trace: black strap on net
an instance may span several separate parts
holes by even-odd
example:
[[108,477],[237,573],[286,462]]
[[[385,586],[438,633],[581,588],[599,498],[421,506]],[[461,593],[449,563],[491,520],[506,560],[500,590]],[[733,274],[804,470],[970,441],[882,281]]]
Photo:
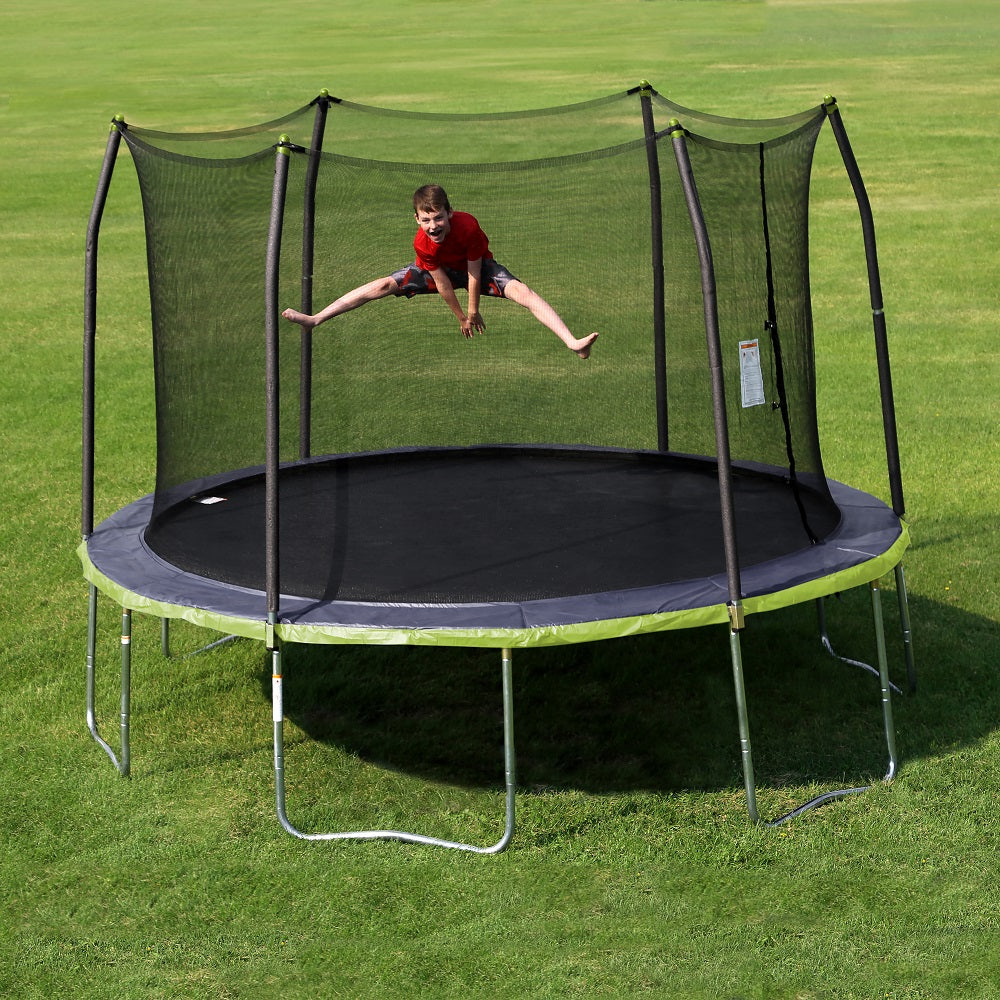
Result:
[[809,523],[796,471],[796,462],[787,399],[781,343],[776,311],[772,252],[770,230],[768,219],[766,181],[765,176],[765,143],[758,143],[762,232],[766,263],[767,307],[767,317],[764,326],[770,337],[774,359],[778,406],[783,421],[789,477],[794,498],[803,528],[812,543],[817,543],[818,538]]

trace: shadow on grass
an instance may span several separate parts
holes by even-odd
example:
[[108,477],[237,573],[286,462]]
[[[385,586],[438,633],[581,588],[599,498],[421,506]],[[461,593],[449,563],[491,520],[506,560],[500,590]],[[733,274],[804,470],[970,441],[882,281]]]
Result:
[[[742,777],[727,628],[714,626],[583,645],[514,650],[515,734],[518,785],[529,790],[574,789],[592,793],[741,789]],[[502,784],[500,650],[365,646],[287,646],[285,657],[285,713],[308,736],[382,767],[457,785],[492,788]],[[749,619],[742,646],[756,775],[759,786],[869,783],[882,777],[888,766],[877,677],[830,657],[820,645],[814,606],[805,605]],[[999,700],[988,672],[996,647],[996,624],[928,601],[911,599],[919,691],[893,696],[900,763],[958,744],[976,742],[995,726]],[[826,604],[833,647],[844,656],[876,663],[868,593],[861,588]],[[906,677],[894,593],[883,594],[891,678],[906,691]],[[261,675],[262,693],[270,697],[270,677]]]

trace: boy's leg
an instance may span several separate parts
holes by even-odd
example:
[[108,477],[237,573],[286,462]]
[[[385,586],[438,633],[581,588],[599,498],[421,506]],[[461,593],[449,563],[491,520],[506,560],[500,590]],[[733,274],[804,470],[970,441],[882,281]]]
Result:
[[505,297],[527,308],[537,320],[558,336],[567,346],[582,358],[588,358],[593,344],[598,336],[597,331],[583,338],[576,338],[552,306],[539,295],[522,282],[515,279],[507,283],[502,291]]
[[392,275],[369,282],[346,293],[319,312],[311,316],[290,308],[283,311],[282,316],[286,319],[307,328],[312,328],[334,317],[355,309],[372,301],[388,296],[401,294],[399,286]]

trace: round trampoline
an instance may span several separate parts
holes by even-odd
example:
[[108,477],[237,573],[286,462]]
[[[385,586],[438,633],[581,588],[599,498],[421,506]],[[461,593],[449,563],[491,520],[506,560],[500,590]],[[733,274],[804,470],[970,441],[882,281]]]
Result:
[[[834,100],[787,118],[756,122],[718,118],[679,107],[646,85],[603,99],[560,108],[485,117],[390,114],[322,94],[303,109],[264,125],[221,133],[160,134],[114,121],[88,232],[85,307],[82,563],[90,588],[87,704],[88,728],[124,775],[129,771],[130,640],[122,643],[121,747],[116,752],[98,732],[95,697],[97,592],[120,603],[126,631],[134,610],[263,641],[272,659],[276,810],[284,829],[302,839],[396,839],[490,853],[506,848],[514,831],[512,649],[710,625],[727,626],[748,813],[758,817],[739,641],[747,617],[867,584],[872,591],[880,695],[891,778],[897,763],[877,581],[894,571],[909,668],[909,634],[901,560],[907,541],[873,231],[861,181]],[[502,649],[506,818],[501,839],[483,848],[396,830],[303,833],[290,823],[285,810],[282,643],[453,645]],[[546,290],[576,329],[598,317],[602,335],[588,361],[560,355],[503,302],[490,301],[490,335],[467,345],[439,334],[441,304],[388,302],[337,318],[336,335],[288,334],[280,309],[298,294],[302,312],[371,276],[369,259],[413,237],[399,202],[431,176],[472,208],[503,197],[520,211],[487,219],[507,262]],[[812,150],[823,123],[830,121],[862,209],[892,505],[826,476],[820,452],[806,221]],[[157,458],[155,490],[94,525],[94,409],[98,234],[120,142],[131,152],[143,198],[153,333]],[[510,150],[533,149],[532,158],[470,165],[459,160],[475,127],[492,136],[500,123]],[[598,240],[589,222],[595,189],[612,193],[616,211],[601,216]],[[410,141],[456,157],[430,167],[414,160]],[[336,117],[336,150],[323,147],[329,116]],[[826,792],[784,818],[855,788]],[[674,117],[663,130],[654,121],[661,110]],[[384,118],[395,141],[379,138]],[[606,145],[586,146],[602,129]]]

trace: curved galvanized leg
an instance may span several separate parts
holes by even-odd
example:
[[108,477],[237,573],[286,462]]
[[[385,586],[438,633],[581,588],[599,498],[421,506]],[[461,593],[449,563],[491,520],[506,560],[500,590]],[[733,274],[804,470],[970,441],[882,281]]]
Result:
[[121,660],[120,741],[120,749],[118,755],[100,734],[96,721],[95,692],[97,610],[97,588],[90,584],[89,591],[87,664],[86,669],[86,715],[88,728],[93,737],[108,755],[122,776],[128,776],[130,771],[130,680],[131,658],[131,611],[124,607],[122,614]]
[[484,847],[396,830],[375,830],[320,833],[305,833],[293,826],[287,818],[284,774],[282,669],[280,648],[277,643],[271,651],[272,663],[272,707],[276,804],[278,818],[283,828],[291,835],[304,840],[390,840],[434,846],[483,854],[493,854],[504,850],[511,841],[515,826],[515,795],[516,785],[513,722],[512,658],[509,648],[502,651],[503,720],[505,783],[505,828],[502,837],[493,845]]

